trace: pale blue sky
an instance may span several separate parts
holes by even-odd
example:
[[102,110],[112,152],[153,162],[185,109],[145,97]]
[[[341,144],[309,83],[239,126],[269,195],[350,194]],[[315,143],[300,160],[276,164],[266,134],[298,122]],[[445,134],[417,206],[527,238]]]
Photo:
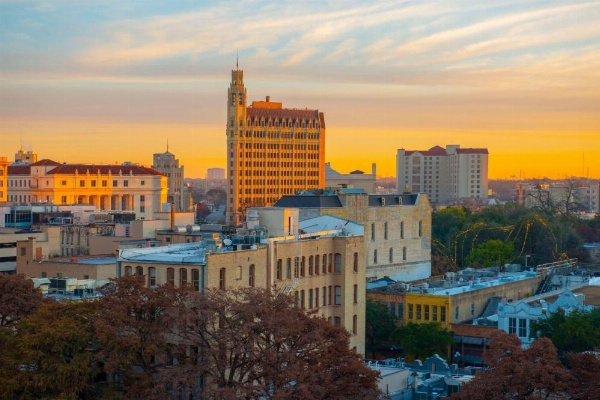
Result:
[[[582,153],[587,154],[592,175],[600,176],[600,149],[600,1],[488,1],[385,1],[370,3],[362,1],[276,1],[6,1],[0,0],[0,154],[11,157],[22,141],[44,157],[62,161],[107,162],[129,160],[150,165],[152,152],[162,151],[168,136],[172,148],[193,176],[203,176],[205,168],[224,165],[225,96],[237,53],[251,101],[264,98],[265,94],[289,107],[315,107],[325,112],[328,127],[327,158],[337,170],[370,169],[370,162],[378,162],[380,174],[393,175],[395,148],[411,149],[458,143],[466,147],[489,147],[497,162],[491,161],[491,175],[508,176],[528,167],[507,169],[506,162],[519,152],[526,161],[530,150],[551,158],[564,151],[578,167],[568,174],[580,173]],[[560,175],[567,165],[548,164],[547,175]],[[106,142],[111,143],[111,155],[89,152]],[[126,147],[114,146],[115,140],[125,141]]]

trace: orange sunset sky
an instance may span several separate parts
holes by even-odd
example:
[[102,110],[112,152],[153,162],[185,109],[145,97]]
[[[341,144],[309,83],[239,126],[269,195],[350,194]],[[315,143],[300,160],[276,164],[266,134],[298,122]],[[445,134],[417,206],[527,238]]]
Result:
[[369,173],[375,161],[380,176],[395,176],[396,149],[425,150],[435,145],[459,144],[463,147],[488,147],[490,178],[587,176],[600,179],[600,1],[513,1],[475,2],[382,1],[369,4],[363,1],[312,2],[263,1],[213,2],[62,1],[22,2],[0,1],[0,155],[12,159],[19,148],[35,151],[40,157],[62,162],[111,163],[129,161],[150,166],[153,154],[169,148],[186,168],[186,177],[204,177],[207,167],[225,167],[225,129],[227,88],[238,56],[250,102],[268,96],[290,108],[316,108],[324,112],[327,128],[326,159],[339,173],[359,169]]

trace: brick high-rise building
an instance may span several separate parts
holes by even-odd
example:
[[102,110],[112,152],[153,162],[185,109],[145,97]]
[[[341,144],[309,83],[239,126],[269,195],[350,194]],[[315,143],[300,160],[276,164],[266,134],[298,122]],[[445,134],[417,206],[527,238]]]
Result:
[[283,194],[293,194],[298,190],[324,187],[325,179],[324,157],[325,153],[325,122],[323,113],[313,109],[284,109],[281,102],[271,102],[268,95],[265,101],[254,101],[251,106],[247,106],[247,93],[243,80],[243,70],[232,70],[232,78],[228,92],[227,109],[227,175],[228,179],[227,222],[231,225],[239,225],[245,218],[245,210],[249,207],[273,205]]

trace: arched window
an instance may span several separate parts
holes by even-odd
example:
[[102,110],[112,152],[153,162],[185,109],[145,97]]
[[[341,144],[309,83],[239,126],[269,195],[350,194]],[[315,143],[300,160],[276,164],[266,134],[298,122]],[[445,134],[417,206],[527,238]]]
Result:
[[125,275],[127,276],[131,276],[132,274],[132,267],[130,266],[126,266],[125,269]]
[[167,283],[173,285],[174,285],[175,279],[175,275],[174,268],[168,268],[167,271]]
[[142,276],[144,275],[143,271],[143,267],[139,266],[137,266],[136,269],[136,275],[138,276]]

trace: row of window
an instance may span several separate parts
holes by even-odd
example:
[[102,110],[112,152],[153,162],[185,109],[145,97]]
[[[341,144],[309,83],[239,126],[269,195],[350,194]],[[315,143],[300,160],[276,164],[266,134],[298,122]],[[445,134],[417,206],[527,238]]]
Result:
[[[371,223],[371,241],[375,241],[377,237],[376,233],[377,233],[377,223]],[[404,239],[405,230],[404,221],[400,221],[399,226],[400,239]],[[383,227],[383,236],[384,240],[388,240],[388,222],[384,222]],[[417,227],[417,233],[419,237],[422,237],[422,228],[423,228],[421,219],[420,221],[419,219]]]
[[[176,278],[176,268],[167,268],[165,275],[165,282],[172,285],[178,284],[178,286],[184,286],[190,284],[193,286],[196,291],[200,291],[200,273],[199,269],[192,269],[190,271],[186,268],[179,268]],[[157,272],[155,267],[148,267],[146,275],[144,273],[144,268],[141,266],[136,266],[135,269],[131,266],[127,265],[124,271],[126,276],[130,276],[134,273],[139,276],[146,276],[147,278],[147,283],[149,287],[155,287],[157,284]],[[191,272],[189,276],[188,272]]]
[[517,334],[520,338],[528,338],[528,332],[527,327],[528,323],[528,319],[520,318],[515,318],[511,317],[509,320],[508,332],[509,334],[513,333]]
[[[446,322],[447,315],[446,314],[447,311],[445,306],[427,305],[415,304],[410,303],[407,305],[408,309],[408,320],[427,321],[431,321]],[[403,304],[399,303],[399,318],[403,319],[403,314],[402,305]]]
[[[388,261],[391,263],[395,262],[394,261],[394,253],[393,248],[389,248],[389,256]],[[378,250],[376,249],[374,250],[373,251],[373,262],[374,264],[378,264]],[[406,261],[407,259],[407,248],[405,245],[402,249],[402,261]]]
[[[307,256],[294,257],[292,270],[292,258],[287,258],[284,263],[284,259],[278,259],[276,265],[276,279],[279,280],[296,278],[309,276],[331,273],[342,273],[342,257],[340,253],[331,253],[320,255],[312,255],[308,256],[308,265],[306,264]],[[353,260],[353,271],[358,273],[358,253],[354,253]]]

